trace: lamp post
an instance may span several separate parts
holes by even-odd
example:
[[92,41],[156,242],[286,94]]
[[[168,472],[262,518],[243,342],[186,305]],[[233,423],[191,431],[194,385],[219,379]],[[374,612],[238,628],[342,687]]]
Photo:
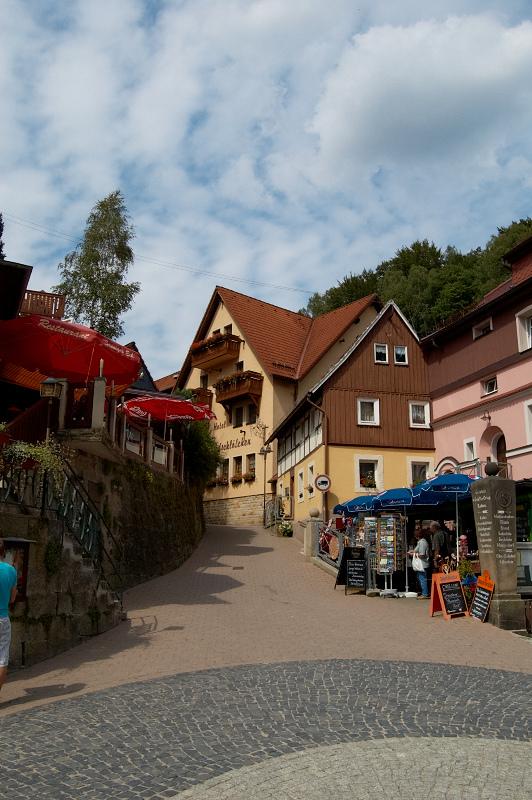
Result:
[[266,463],[267,455],[273,451],[269,444],[260,448],[259,455],[263,456],[264,460],[263,471],[264,476],[263,479],[264,483],[263,494],[263,526],[266,522],[265,510],[266,506]]
[[46,430],[46,441],[49,441],[50,436],[51,414],[52,401],[55,398],[59,399],[62,391],[62,383],[51,376],[40,383],[40,393],[41,397],[48,397],[47,425]]

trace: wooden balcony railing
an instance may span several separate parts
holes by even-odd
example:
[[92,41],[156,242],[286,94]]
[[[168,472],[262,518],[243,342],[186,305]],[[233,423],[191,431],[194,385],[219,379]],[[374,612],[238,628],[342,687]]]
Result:
[[12,420],[7,426],[8,432],[13,440],[19,440],[33,444],[44,440],[46,436],[47,426],[48,419],[50,424],[50,429],[53,433],[58,427],[58,410],[59,404],[57,400],[53,400],[50,407],[48,398],[41,398],[31,406]]
[[193,394],[193,402],[197,404],[204,404],[208,405],[209,409],[212,410],[213,392],[208,389],[200,387],[192,390]]
[[195,367],[208,368],[228,362],[238,360],[240,352],[240,338],[232,334],[225,334],[214,340],[207,340],[199,346],[196,345],[190,352],[191,358],[191,366]]
[[27,290],[20,310],[21,315],[35,314],[60,320],[63,316],[65,307],[65,295],[43,292],[45,291],[37,291]]
[[246,398],[250,398],[258,409],[262,393],[263,375],[253,371],[246,371],[234,374],[227,379],[221,379],[216,386],[216,401],[229,411],[234,402]]

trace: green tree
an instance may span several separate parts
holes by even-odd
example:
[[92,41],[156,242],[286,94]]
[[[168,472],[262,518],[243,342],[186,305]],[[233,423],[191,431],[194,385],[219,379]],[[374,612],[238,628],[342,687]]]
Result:
[[4,244],[2,239],[4,227],[2,213],[0,213],[0,258],[5,259],[6,259],[6,256],[4,250]]
[[222,459],[218,442],[214,438],[210,431],[208,422],[198,421],[187,423],[183,440],[186,478],[191,485],[205,484],[210,479],[215,477],[218,466],[222,463]]
[[[186,476],[190,484],[204,484],[216,476],[217,469],[223,460],[218,443],[211,433],[208,422],[197,421],[186,424],[183,443]],[[191,389],[176,388],[172,394],[191,400],[195,397]]]
[[66,313],[74,318],[79,324],[84,324],[110,338],[115,339],[123,334],[121,315],[131,308],[132,303],[141,286],[136,282],[128,283],[124,279],[134,258],[130,243],[134,234],[120,189],[116,190],[96,204],[87,220],[83,239],[73,252],[69,253],[58,267],[62,280],[53,290],[66,296]]

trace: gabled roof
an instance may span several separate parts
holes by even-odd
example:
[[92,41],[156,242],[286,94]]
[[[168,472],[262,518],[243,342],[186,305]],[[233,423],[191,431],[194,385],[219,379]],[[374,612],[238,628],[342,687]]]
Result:
[[309,404],[309,399],[318,394],[322,387],[331,377],[351,356],[371,334],[378,324],[390,314],[394,312],[396,313],[417,342],[419,342],[419,338],[416,332],[394,301],[390,300],[386,304],[367,327],[362,334],[317,383],[309,390],[305,396],[296,403],[292,409],[281,421],[271,433],[266,441],[269,442],[273,441],[284,427],[298,414],[305,405]]
[[[332,345],[363,312],[372,305],[383,307],[377,296],[373,294],[316,318],[311,318],[222,287],[216,287],[196,335],[195,342],[207,337],[215,311],[220,302],[225,305],[269,374],[296,380],[301,378],[313,367]],[[190,356],[187,356],[181,371],[181,381],[186,380],[190,365]]]
[[19,313],[21,305],[23,301],[28,282],[33,268],[29,265],[25,265],[0,259],[0,319],[7,320],[16,318]]
[[172,393],[180,373],[176,371],[168,375],[154,381],[155,386],[158,392],[163,392]]
[[152,392],[157,391],[151,375],[137,347],[134,341],[124,346],[140,354],[141,362],[141,371],[139,377],[136,382],[128,388],[132,390]]

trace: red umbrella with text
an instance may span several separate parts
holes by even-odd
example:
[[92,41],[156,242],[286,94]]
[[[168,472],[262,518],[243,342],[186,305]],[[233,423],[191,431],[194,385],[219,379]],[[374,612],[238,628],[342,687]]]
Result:
[[126,401],[122,405],[123,410],[130,419],[138,421],[148,421],[148,417],[154,421],[163,421],[168,422],[180,420],[191,421],[212,420],[216,419],[216,415],[212,412],[206,404],[196,404],[182,397],[178,397],[147,395],[143,395]]
[[139,376],[141,363],[139,353],[114,342],[88,327],[36,315],[29,315],[9,320],[0,320],[0,378],[37,390],[44,379],[52,375],[58,379],[66,378],[73,383],[85,383],[101,374],[106,378],[109,386],[114,380],[116,396],[134,383]]

